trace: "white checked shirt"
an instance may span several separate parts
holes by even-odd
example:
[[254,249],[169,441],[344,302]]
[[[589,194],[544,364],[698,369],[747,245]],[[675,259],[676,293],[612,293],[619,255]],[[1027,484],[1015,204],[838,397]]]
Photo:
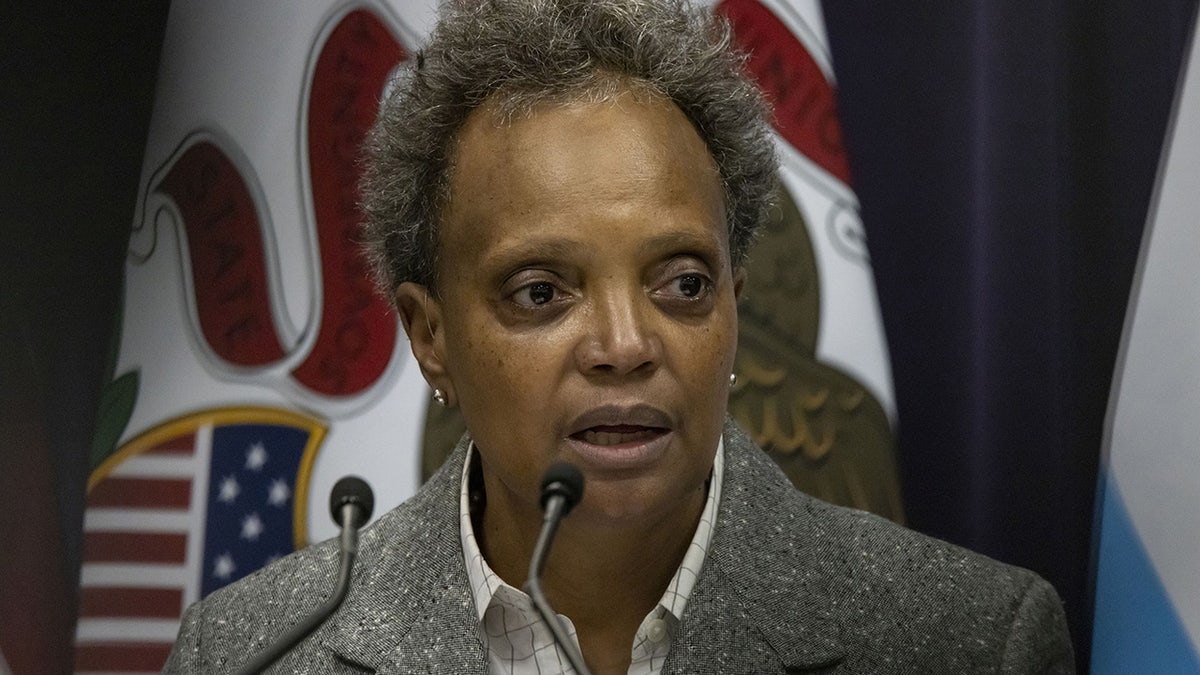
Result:
[[[473,444],[464,463],[460,501],[460,532],[469,581],[479,620],[479,632],[489,654],[489,672],[495,675],[545,675],[574,673],[565,655],[557,646],[551,633],[540,620],[527,594],[506,583],[495,574],[482,555],[474,535],[469,506],[469,478],[474,448]],[[653,675],[660,672],[668,654],[672,635],[678,625],[709,548],[720,498],[723,473],[723,439],[718,445],[706,502],[692,541],[676,573],[658,604],[643,620],[634,638],[629,675]],[[569,618],[559,614],[573,642],[578,646],[576,631]]]

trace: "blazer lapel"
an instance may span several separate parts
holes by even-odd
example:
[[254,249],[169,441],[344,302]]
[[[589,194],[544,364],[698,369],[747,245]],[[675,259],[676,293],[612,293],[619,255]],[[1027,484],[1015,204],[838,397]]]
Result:
[[759,672],[764,664],[775,663],[782,672],[829,672],[846,656],[836,611],[838,589],[848,581],[811,543],[825,537],[815,520],[795,511],[795,489],[769,458],[734,424],[727,423],[725,437],[725,478],[714,542],[687,606],[664,671],[684,673],[718,673]]
[[331,619],[322,643],[343,662],[379,674],[425,672],[486,673],[487,659],[479,638],[458,533],[458,491],[465,446],[462,442],[437,474],[407,503],[378,522],[364,534],[352,589],[341,609]]

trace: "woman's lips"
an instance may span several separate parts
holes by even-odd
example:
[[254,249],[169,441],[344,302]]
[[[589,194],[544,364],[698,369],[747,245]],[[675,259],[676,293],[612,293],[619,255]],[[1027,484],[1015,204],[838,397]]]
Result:
[[666,429],[633,425],[604,425],[586,429],[572,436],[589,444],[601,446],[615,446],[646,441],[666,433]]
[[607,432],[616,431],[646,429],[670,430],[674,428],[674,423],[670,415],[663,411],[647,404],[635,404],[633,405],[604,405],[587,410],[571,421],[567,427],[567,436],[573,436],[589,431]]
[[673,432],[662,429],[645,429],[634,433],[617,433],[591,430],[565,438],[565,442],[573,461],[577,461],[584,472],[626,471],[637,470],[650,466],[666,455]]
[[566,444],[582,464],[600,470],[623,470],[634,469],[653,463],[666,453],[674,431],[674,422],[668,414],[649,405],[640,404],[631,406],[604,406],[592,409],[577,417],[569,426]]

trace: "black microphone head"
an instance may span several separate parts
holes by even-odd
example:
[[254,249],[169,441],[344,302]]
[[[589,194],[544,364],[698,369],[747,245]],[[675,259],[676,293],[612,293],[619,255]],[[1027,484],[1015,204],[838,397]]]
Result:
[[332,489],[330,497],[330,506],[331,514],[335,523],[341,527],[342,507],[348,504],[355,504],[357,508],[350,524],[356,529],[362,526],[371,517],[374,505],[373,492],[369,485],[362,479],[356,476],[348,475],[339,479]]
[[541,506],[544,509],[549,498],[556,495],[563,497],[564,501],[562,515],[565,516],[582,497],[584,488],[584,477],[578,468],[571,464],[563,462],[559,462],[551,465],[546,471],[542,480]]

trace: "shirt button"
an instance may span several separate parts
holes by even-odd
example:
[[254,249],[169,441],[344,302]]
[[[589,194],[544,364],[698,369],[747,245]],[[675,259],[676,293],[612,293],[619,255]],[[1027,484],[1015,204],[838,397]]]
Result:
[[659,643],[668,637],[669,630],[666,622],[661,619],[654,619],[647,625],[646,632],[646,636],[649,641],[653,643]]

